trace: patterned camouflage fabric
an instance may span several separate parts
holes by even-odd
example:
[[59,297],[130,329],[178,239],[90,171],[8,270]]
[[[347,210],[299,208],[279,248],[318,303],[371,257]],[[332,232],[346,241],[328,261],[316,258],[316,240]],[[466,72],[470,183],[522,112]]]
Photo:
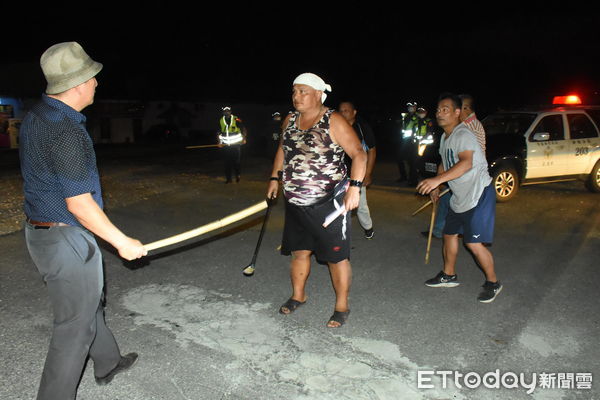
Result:
[[347,170],[344,161],[345,153],[341,146],[334,143],[329,135],[330,119],[333,110],[327,110],[319,122],[308,130],[302,130],[295,124],[299,116],[298,111],[291,116],[283,135],[284,166],[283,173],[283,188],[286,199],[294,205],[305,206],[314,204],[326,196],[332,194],[335,186],[347,177]]

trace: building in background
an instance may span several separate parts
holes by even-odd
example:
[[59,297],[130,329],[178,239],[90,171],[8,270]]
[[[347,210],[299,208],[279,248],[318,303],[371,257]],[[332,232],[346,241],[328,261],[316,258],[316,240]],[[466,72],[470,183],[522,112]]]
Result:
[[[134,143],[152,145],[169,144],[215,144],[215,133],[219,130],[215,122],[221,115],[221,107],[225,103],[163,100],[143,101],[139,100],[102,99],[97,98],[93,105],[83,111],[87,118],[87,128],[94,144],[117,144]],[[232,104],[228,103],[241,115],[248,130],[248,150],[257,153],[265,151],[267,134],[270,128],[267,123],[274,110],[285,110],[291,106],[287,104]],[[18,129],[22,118],[39,98],[19,98],[0,95],[0,148],[18,148]]]
[[24,114],[26,107],[21,100],[13,97],[5,96],[0,95],[0,148],[18,148],[19,141],[18,137],[21,120]]

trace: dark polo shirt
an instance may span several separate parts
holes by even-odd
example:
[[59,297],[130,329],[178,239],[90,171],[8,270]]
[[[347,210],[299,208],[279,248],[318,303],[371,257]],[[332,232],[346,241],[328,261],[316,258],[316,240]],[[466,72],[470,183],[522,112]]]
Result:
[[20,130],[20,153],[21,171],[24,182],[24,193],[25,197],[24,210],[27,217],[40,222],[60,222],[75,226],[82,226],[67,209],[65,199],[89,192],[99,206],[103,208],[99,176],[92,141],[85,127],[86,117],[61,101],[43,95],[41,101],[32,107],[23,120]]

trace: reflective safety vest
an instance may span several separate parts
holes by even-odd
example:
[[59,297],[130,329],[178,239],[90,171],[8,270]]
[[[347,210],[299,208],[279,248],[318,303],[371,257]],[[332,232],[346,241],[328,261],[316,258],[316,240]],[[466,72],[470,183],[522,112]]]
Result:
[[425,136],[433,125],[431,118],[426,117],[422,119],[420,117],[417,123],[417,128],[415,134],[416,138],[419,139]]
[[236,125],[237,117],[231,114],[230,119],[230,123],[228,124],[224,115],[220,120],[221,133],[219,136],[219,140],[221,144],[229,145],[238,144],[243,141],[243,136],[240,128]]
[[408,116],[403,120],[403,124],[402,135],[403,139],[407,139],[412,138],[413,134],[416,130],[418,121],[418,117],[414,114],[409,116]]

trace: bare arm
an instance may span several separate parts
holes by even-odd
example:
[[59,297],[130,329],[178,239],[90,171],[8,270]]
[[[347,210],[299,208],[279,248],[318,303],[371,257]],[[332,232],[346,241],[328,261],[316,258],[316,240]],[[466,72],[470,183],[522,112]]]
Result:
[[[272,171],[270,177],[279,177],[279,171],[283,171],[284,158],[284,154],[282,146],[283,136],[284,135],[280,135],[280,139],[277,151],[274,159]],[[268,186],[267,194],[267,198],[272,199],[277,197],[279,185],[277,180],[270,180]],[[284,120],[281,126],[281,132],[287,124],[291,116],[289,114]]]
[[[367,163],[367,155],[360,142],[356,133],[346,120],[339,113],[335,112],[331,114],[330,125],[330,133],[333,141],[342,147],[346,153],[352,160],[352,165],[350,175],[351,180],[363,181],[366,173]],[[344,201],[347,212],[358,207],[360,188],[351,185],[347,192]]]
[[468,172],[472,167],[474,150],[466,150],[458,154],[459,161],[449,169],[445,171],[441,167],[438,167],[438,176],[421,181],[417,187],[417,191],[421,194],[427,194],[429,193],[443,183],[456,179]]
[[140,241],[129,237],[124,234],[111,222],[103,211],[94,200],[90,193],[83,194],[65,199],[67,208],[84,227],[112,245],[118,250],[120,256],[128,260],[132,260],[146,255],[148,253]]
[[[274,161],[272,171],[270,177],[279,177],[279,172],[283,170],[283,166],[284,156],[282,145],[282,141],[280,140],[279,144]],[[279,185],[278,180],[270,180],[269,183],[267,193],[267,198],[271,198],[273,199],[277,197]]]
[[352,127],[341,115],[335,112],[331,115],[330,124],[330,133],[333,141],[342,147],[345,152],[352,160],[352,167],[350,173],[350,179],[362,181],[366,175],[367,155],[358,139],[358,136]]
[[[439,199],[440,190],[440,186],[439,186],[429,192],[430,197],[433,202],[436,203]],[[437,175],[441,175],[444,171],[443,164],[441,161],[437,168]]]

